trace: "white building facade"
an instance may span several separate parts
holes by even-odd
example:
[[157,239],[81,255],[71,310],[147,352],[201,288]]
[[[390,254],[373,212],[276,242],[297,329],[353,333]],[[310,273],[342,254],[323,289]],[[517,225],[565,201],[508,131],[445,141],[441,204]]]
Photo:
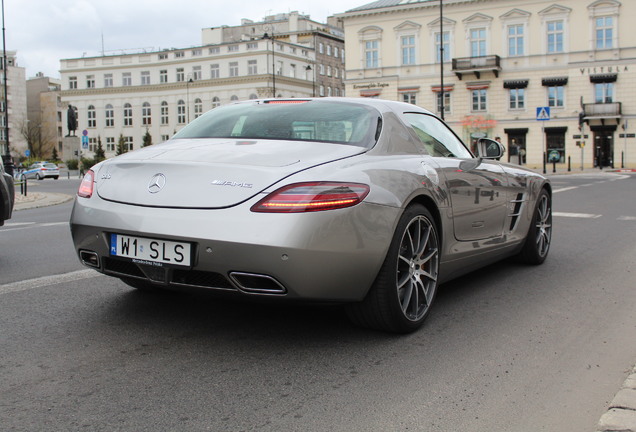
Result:
[[[15,160],[28,149],[28,144],[21,131],[27,126],[27,109],[26,86],[25,69],[17,65],[16,56],[16,51],[6,51],[6,68],[4,62],[4,54],[0,50],[0,154],[5,155],[6,153],[7,141],[6,114],[8,114],[8,125],[9,153]],[[6,99],[6,104],[4,87],[5,73],[7,86]]]
[[444,118],[467,143],[481,136],[499,137],[506,146],[509,160],[536,168],[553,161],[563,169],[569,162],[573,168],[636,166],[636,36],[630,29],[630,20],[636,17],[636,2],[612,0],[537,0],[522,2],[515,0],[443,0],[440,16],[440,0],[380,0],[337,15],[344,23],[347,56],[345,85],[348,96],[377,97],[414,103],[441,114],[442,100]]
[[[317,38],[333,39],[342,48],[343,40],[323,29],[269,34],[264,38],[265,29],[262,24],[258,27],[261,32],[223,34],[222,30],[232,28],[202,29],[204,45],[190,48],[61,60],[62,103],[76,107],[78,120],[78,136],[86,131],[90,147],[82,155],[92,158],[99,138],[108,158],[115,155],[118,142],[122,136],[127,150],[140,148],[147,130],[152,137],[153,143],[165,141],[190,121],[217,106],[235,101],[270,97],[295,98],[312,96],[316,87],[316,52],[313,43]],[[267,24],[283,28],[282,23],[290,20],[288,13]],[[65,160],[71,158],[73,154],[63,154]],[[312,37],[302,36],[308,31]],[[341,78],[339,90],[343,87]]]

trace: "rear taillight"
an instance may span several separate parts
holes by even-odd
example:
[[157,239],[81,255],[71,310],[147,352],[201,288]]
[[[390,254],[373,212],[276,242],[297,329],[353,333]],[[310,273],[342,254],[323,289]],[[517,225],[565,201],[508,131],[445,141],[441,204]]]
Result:
[[89,170],[85,175],[79,187],[78,196],[85,198],[89,198],[93,195],[94,181],[94,174],[93,170]]
[[284,213],[307,212],[339,209],[353,206],[361,202],[369,193],[369,186],[364,184],[331,182],[310,182],[293,184],[281,188],[269,194],[250,209],[254,212],[273,212]]

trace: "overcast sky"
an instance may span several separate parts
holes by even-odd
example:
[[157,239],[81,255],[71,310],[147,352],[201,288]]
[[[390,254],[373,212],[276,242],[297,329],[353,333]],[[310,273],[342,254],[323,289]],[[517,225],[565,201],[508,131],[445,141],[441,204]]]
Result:
[[264,16],[293,11],[309,15],[315,21],[326,22],[326,17],[366,4],[373,0],[229,0],[54,0],[4,0],[6,47],[8,51],[18,51],[18,66],[26,68],[27,78],[34,77],[38,71],[48,76],[59,78],[60,59],[100,55],[103,47],[106,53],[120,53],[122,49],[147,48],[151,49],[180,48],[201,45],[201,29],[226,25],[230,26],[239,25],[242,18],[261,21]]

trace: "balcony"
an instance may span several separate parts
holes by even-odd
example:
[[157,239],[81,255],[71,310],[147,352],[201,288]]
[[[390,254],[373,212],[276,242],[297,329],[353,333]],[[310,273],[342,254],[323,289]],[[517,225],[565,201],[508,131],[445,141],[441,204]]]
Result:
[[457,58],[452,59],[452,70],[461,81],[464,74],[473,73],[478,80],[483,72],[493,72],[497,78],[500,70],[501,72],[500,59],[499,55],[490,55],[488,56]]
[[600,120],[600,123],[604,125],[606,120],[614,120],[618,121],[622,116],[622,107],[621,102],[611,102],[609,103],[591,103],[583,104],[584,119],[589,122],[593,120]]

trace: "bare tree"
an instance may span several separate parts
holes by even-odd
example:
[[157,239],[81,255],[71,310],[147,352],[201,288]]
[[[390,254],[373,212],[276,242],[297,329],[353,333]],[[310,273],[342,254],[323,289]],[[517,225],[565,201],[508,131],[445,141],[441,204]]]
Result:
[[33,122],[26,120],[21,123],[20,131],[22,136],[26,141],[32,157],[40,159],[45,158],[52,155],[52,151],[56,146],[56,136],[50,133],[43,127],[41,123]]

